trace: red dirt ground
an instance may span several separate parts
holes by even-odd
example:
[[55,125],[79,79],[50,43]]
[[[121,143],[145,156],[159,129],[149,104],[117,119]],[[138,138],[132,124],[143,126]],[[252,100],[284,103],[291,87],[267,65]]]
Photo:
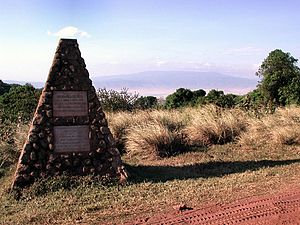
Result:
[[171,212],[167,214],[153,216],[149,218],[145,218],[127,223],[129,225],[138,225],[142,224],[149,225],[154,225],[158,224],[162,225],[171,224],[175,224],[220,225],[230,224],[253,225],[300,225],[300,190],[294,190],[290,191],[286,191],[278,195],[260,196],[243,199],[227,204],[221,204],[194,210]]

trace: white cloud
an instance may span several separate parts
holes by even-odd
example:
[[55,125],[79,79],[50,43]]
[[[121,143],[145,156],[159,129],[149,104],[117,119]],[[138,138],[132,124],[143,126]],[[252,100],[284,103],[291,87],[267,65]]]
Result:
[[56,36],[62,38],[67,38],[84,37],[90,37],[90,35],[85,31],[81,30],[76,27],[71,26],[67,26],[54,33],[50,32],[52,31],[47,31],[47,34],[51,36]]
[[212,64],[208,62],[207,62],[203,64],[203,66],[208,67],[212,67]]
[[155,65],[159,67],[165,65],[169,63],[168,61],[163,59],[160,57],[155,57],[154,62]]
[[156,64],[158,66],[164,65],[167,64],[167,61],[163,60],[159,60],[161,61],[157,61]]

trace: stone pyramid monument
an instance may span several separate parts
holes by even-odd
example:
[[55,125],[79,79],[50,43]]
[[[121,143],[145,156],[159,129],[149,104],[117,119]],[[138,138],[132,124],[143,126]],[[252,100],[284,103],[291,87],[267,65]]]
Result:
[[21,188],[34,182],[36,179],[59,175],[65,172],[72,175],[78,175],[95,174],[103,176],[116,177],[122,181],[126,180],[127,175],[123,167],[119,151],[115,146],[115,141],[108,127],[108,124],[91,81],[84,61],[81,55],[76,39],[61,39],[57,48],[54,59],[31,124],[27,139],[20,156],[12,187],[15,188]]

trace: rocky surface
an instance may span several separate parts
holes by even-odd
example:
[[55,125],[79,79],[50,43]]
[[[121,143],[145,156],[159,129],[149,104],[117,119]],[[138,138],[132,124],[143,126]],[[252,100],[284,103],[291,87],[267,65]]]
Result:
[[[51,176],[59,175],[65,172],[74,175],[94,174],[112,177],[119,177],[120,180],[126,179],[126,173],[122,164],[119,152],[115,145],[115,141],[108,127],[108,124],[91,81],[76,40],[70,39],[61,39],[57,48],[50,72],[41,96],[31,124],[26,143],[25,143],[20,156],[13,184],[13,188],[18,187],[23,187],[33,182],[38,178],[44,178]],[[59,153],[55,151],[53,126],[73,126],[76,125],[89,125],[90,152],[73,152]],[[77,116],[53,117],[53,91],[87,91],[88,111],[87,116]]]

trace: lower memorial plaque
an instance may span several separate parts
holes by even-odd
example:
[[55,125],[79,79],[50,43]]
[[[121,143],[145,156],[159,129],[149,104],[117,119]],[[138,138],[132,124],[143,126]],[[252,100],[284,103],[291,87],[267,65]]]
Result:
[[79,126],[54,126],[54,144],[55,152],[63,153],[76,152],[86,152],[90,151],[89,129],[89,125],[83,125]]

